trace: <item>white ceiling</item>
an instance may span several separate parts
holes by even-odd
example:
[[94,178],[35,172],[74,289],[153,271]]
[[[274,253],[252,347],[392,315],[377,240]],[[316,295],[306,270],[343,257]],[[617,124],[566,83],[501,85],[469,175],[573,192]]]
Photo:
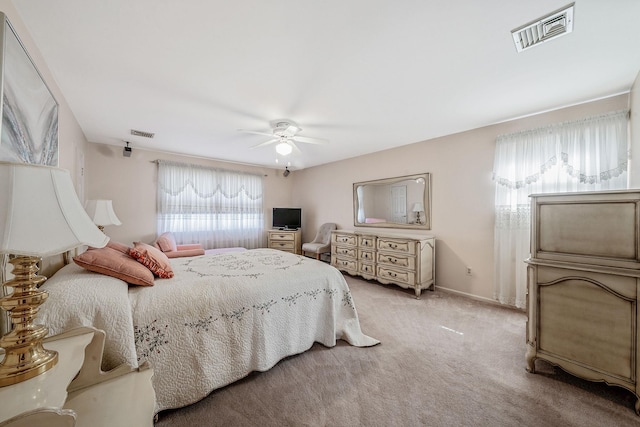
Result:
[[[126,139],[134,149],[144,148],[275,167],[275,146],[252,148],[270,137],[239,133],[238,129],[268,130],[270,120],[289,117],[303,128],[299,135],[330,139],[329,145],[297,144],[303,152],[290,158],[292,168],[299,169],[399,146],[628,91],[640,68],[640,0],[575,0],[574,32],[518,54],[511,38],[511,30],[567,5],[571,0],[538,0],[534,1],[476,0],[233,0],[18,0],[15,5],[89,141],[123,146]],[[131,128],[156,133],[152,140],[130,135]]]

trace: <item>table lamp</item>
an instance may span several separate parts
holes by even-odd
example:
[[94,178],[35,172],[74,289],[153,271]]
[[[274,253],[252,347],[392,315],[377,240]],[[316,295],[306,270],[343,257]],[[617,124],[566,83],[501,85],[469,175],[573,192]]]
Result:
[[421,224],[420,213],[423,212],[424,212],[424,207],[422,202],[416,202],[413,207],[412,211],[416,213],[416,223]]
[[58,354],[45,349],[41,343],[49,331],[45,326],[33,324],[39,308],[49,295],[38,287],[47,279],[37,273],[38,269],[37,263],[44,257],[60,254],[82,245],[104,247],[110,238],[98,230],[86,213],[76,194],[69,172],[63,169],[46,166],[17,163],[0,162],[0,254],[12,254],[13,278],[2,285],[8,288],[13,288],[13,292],[0,298],[0,307],[9,313],[13,329],[0,339],[0,345],[5,351],[4,359],[0,363],[0,387],[22,382],[45,372],[57,364]]
[[90,218],[98,227],[103,232],[105,226],[116,225],[120,225],[122,224],[114,212],[111,200],[89,200],[86,204],[85,209]]

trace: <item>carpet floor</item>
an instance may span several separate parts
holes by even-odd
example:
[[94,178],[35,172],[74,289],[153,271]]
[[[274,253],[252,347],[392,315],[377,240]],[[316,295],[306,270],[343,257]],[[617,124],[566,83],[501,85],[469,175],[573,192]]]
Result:
[[267,372],[253,373],[244,379],[214,392],[201,401],[187,407],[160,413],[157,427],[239,426],[555,426],[640,426],[640,418],[634,412],[635,396],[626,390],[576,378],[543,361],[536,361],[536,375],[525,371],[525,314],[520,311],[481,302],[440,291],[424,291],[421,299],[415,299],[412,291],[345,276],[351,289],[364,333],[380,340],[382,344],[369,348],[355,348],[341,341],[333,349],[316,344],[306,352],[283,360]]

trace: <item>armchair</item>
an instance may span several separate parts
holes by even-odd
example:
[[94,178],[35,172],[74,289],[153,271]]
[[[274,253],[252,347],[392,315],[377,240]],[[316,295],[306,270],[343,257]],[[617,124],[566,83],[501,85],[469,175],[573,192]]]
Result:
[[304,255],[307,252],[315,254],[315,258],[319,260],[322,253],[330,252],[331,242],[331,231],[336,230],[337,226],[335,223],[326,223],[321,225],[313,241],[302,245],[302,251]]

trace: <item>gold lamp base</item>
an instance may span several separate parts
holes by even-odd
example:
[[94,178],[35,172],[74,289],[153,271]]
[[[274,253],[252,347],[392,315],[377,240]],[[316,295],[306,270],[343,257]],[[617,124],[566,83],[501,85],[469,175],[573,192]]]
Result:
[[3,336],[0,340],[0,345],[5,351],[5,356],[0,365],[0,387],[18,383],[42,374],[54,366],[58,360],[57,352],[44,349],[42,345],[42,341],[48,333],[48,328],[42,325],[34,325],[33,321],[41,304],[47,299],[48,294],[37,287],[47,279],[37,274],[39,257],[20,256],[8,261],[14,265],[13,271],[14,279],[6,282],[2,286],[13,288],[13,294],[0,298],[0,307],[8,312],[13,326],[12,331]]

